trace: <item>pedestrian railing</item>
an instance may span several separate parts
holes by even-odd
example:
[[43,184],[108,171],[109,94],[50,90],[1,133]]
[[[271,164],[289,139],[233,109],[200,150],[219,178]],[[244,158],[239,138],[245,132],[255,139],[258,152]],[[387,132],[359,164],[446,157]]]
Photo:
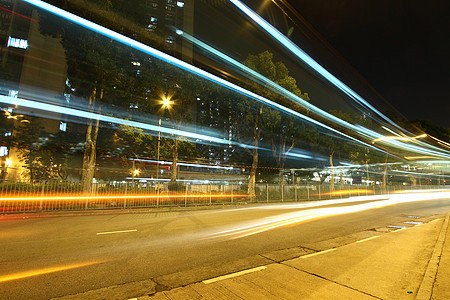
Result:
[[70,211],[113,209],[175,207],[221,205],[257,203],[289,202],[319,200],[338,199],[353,196],[387,194],[408,189],[432,189],[441,188],[437,186],[400,186],[389,185],[385,186],[377,185],[368,186],[364,185],[337,185],[333,187],[328,184],[309,183],[298,185],[257,184],[255,195],[248,195],[245,185],[235,184],[202,184],[198,185],[184,184],[171,185],[166,183],[119,182],[115,181],[94,183],[90,191],[83,191],[81,183],[52,181],[36,181],[32,183],[26,182],[0,182],[0,213],[9,213],[72,210]]

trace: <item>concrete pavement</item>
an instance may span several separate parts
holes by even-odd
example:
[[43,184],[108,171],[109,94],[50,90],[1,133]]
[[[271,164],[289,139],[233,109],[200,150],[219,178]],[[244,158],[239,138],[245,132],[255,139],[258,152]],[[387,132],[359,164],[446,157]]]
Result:
[[149,288],[148,295],[136,298],[140,300],[161,299],[324,299],[450,299],[450,244],[449,215],[427,223],[386,233],[374,232],[373,236],[339,247],[301,256],[296,258],[230,274],[166,291],[154,293]]

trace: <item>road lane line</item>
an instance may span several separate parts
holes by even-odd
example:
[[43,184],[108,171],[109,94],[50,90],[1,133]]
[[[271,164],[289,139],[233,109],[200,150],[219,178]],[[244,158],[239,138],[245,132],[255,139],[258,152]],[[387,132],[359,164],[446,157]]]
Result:
[[325,250],[309,254],[299,257],[302,258],[306,258],[314,256],[325,253],[333,251],[337,250],[335,249],[337,248],[333,248],[331,249]]
[[421,225],[424,223],[422,222],[414,222],[408,221],[403,223],[406,223],[404,224],[417,225]]
[[208,284],[226,279],[235,277],[240,276],[245,274],[263,270],[267,268],[266,266],[260,266],[262,267],[258,267],[250,269],[249,269],[234,273],[206,280],[202,281],[204,284]]
[[379,237],[381,236],[374,236],[360,240],[356,241],[356,243],[359,243],[374,239]]
[[116,231],[106,232],[102,232],[96,233],[96,235],[100,235],[113,234],[120,233],[135,232],[138,230],[136,229],[132,229],[134,230],[126,230]]

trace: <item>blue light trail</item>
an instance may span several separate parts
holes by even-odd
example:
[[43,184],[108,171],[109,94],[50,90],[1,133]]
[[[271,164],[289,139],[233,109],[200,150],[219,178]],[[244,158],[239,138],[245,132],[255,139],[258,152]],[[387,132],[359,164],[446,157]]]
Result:
[[[110,38],[123,44],[143,52],[213,82],[253,99],[296,117],[300,118],[326,129],[344,136],[351,140],[382,152],[388,153],[373,146],[348,135],[300,113],[279,104],[207,72],[192,65],[123,35],[73,14],[40,0],[22,0],[24,1],[63,18]],[[320,73],[351,97],[377,112],[396,127],[400,127],[384,116],[377,111],[372,106],[337,79],[328,72],[294,44],[256,14],[239,1],[235,0],[229,0],[253,19],[268,32],[275,37],[293,52],[312,66]],[[449,155],[416,147],[417,151],[442,157],[449,157]],[[406,146],[400,143],[396,143],[398,147],[405,149],[411,149],[409,145]],[[383,136],[373,131],[374,138],[379,138]],[[179,135],[187,136],[184,133]]]

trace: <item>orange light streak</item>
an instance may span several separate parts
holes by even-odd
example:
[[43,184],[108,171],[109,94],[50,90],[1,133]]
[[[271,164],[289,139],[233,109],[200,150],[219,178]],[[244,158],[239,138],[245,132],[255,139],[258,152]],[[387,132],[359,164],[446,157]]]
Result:
[[245,197],[249,197],[249,195],[243,194],[210,194],[198,194],[200,195],[192,194],[183,194],[161,195],[141,195],[109,195],[87,196],[62,196],[30,197],[8,197],[0,198],[0,201],[53,201],[60,200],[64,201],[73,200],[78,200],[111,199],[145,199],[168,198],[178,198],[182,197],[187,198],[226,198],[231,197],[236,198]]
[[40,269],[21,272],[6,275],[0,276],[0,283],[3,282],[21,279],[27,278],[29,277],[42,275],[56,272],[68,270],[87,266],[102,263],[107,261],[109,260],[103,260],[101,261],[97,261],[87,262],[62,266],[53,267]]
[[[337,191],[322,193],[319,195],[323,196],[329,195],[334,196],[346,195],[357,194],[373,194],[374,192],[373,190],[365,189],[354,189],[350,190],[347,190]],[[320,194],[316,194],[318,195]]]

